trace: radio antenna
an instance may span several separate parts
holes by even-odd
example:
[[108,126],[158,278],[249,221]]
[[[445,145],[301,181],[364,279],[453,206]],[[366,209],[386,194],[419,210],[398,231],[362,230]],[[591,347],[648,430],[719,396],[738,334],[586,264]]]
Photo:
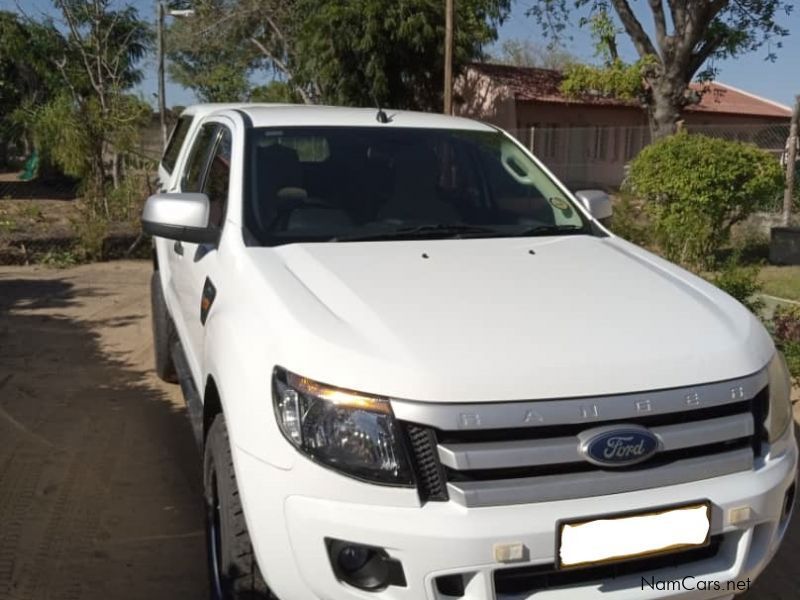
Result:
[[376,119],[379,123],[384,124],[391,122],[391,118],[384,112],[378,99],[374,92],[372,94],[373,100],[376,106],[378,111],[376,117]]

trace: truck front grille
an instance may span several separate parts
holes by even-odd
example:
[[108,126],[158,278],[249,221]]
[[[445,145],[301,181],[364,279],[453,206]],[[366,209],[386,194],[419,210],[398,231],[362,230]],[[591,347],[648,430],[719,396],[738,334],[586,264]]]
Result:
[[[646,489],[700,480],[752,469],[756,457],[760,454],[763,437],[762,427],[769,393],[765,385],[758,392],[746,394],[737,384],[735,397],[719,399],[709,405],[692,408],[685,405],[679,410],[652,413],[576,422],[568,416],[562,424],[555,419],[522,427],[480,427],[480,417],[469,416],[477,427],[458,429],[459,418],[451,420],[457,427],[447,428],[441,404],[436,413],[426,420],[424,407],[417,403],[414,411],[397,410],[408,439],[421,499],[425,501],[452,501],[470,507],[542,502],[594,496]],[[624,424],[642,425],[660,438],[663,449],[647,461],[633,466],[606,468],[589,463],[579,452],[578,433],[598,427]],[[493,405],[491,410],[519,411],[514,402],[506,405]],[[421,422],[410,422],[405,416],[420,417]],[[460,418],[465,405],[458,405]],[[763,379],[751,383],[765,384]]]

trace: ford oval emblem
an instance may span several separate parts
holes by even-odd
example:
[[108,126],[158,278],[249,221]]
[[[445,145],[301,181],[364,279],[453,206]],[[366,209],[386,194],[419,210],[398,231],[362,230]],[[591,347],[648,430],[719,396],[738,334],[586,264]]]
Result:
[[650,458],[658,451],[660,444],[659,438],[647,429],[637,425],[619,425],[592,429],[582,432],[578,437],[580,441],[579,452],[587,461],[599,466],[608,467],[624,467],[642,462]]

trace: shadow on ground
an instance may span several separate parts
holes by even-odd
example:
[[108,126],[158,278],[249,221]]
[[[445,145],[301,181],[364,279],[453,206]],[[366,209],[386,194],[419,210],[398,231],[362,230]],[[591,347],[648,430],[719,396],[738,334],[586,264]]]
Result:
[[149,349],[145,343],[150,326],[145,282],[126,282],[142,289],[131,296],[124,280],[101,285],[90,281],[77,285],[65,277],[44,279],[0,276],[0,600],[85,600],[199,599],[207,597],[199,457],[185,414],[174,391],[156,381],[148,371]]
[[42,181],[35,179],[30,181],[10,180],[0,181],[0,200],[7,198],[18,199],[41,200],[72,200],[76,198],[78,185],[74,180],[67,179],[50,181]]

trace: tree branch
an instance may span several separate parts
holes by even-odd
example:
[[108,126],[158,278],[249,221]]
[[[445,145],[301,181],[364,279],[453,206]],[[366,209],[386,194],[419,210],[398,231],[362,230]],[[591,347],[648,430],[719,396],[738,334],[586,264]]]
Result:
[[652,10],[658,45],[663,49],[668,36],[666,28],[666,19],[663,4],[663,0],[649,0],[649,4]]
[[660,56],[652,42],[644,30],[641,24],[634,14],[627,0],[611,0],[612,4],[617,12],[627,33],[631,38],[641,58],[651,54],[655,56]]
[[706,40],[692,55],[689,62],[687,75],[689,80],[694,76],[713,53],[719,48],[720,44],[724,41],[725,35],[720,33]]
[[679,31],[682,30],[686,19],[686,0],[668,0],[668,3],[670,10],[675,31]]
[[[675,53],[675,61],[687,74],[687,82],[702,65],[705,60],[717,49],[724,39],[724,36],[716,35],[703,41],[703,37],[708,34],[711,22],[728,3],[728,0],[704,0],[692,3],[690,9],[686,14],[686,18],[680,41]],[[688,71],[692,66],[696,67],[692,72]],[[699,50],[694,50],[702,43]]]
[[305,104],[314,104],[314,101],[304,88],[291,84],[293,76],[288,66],[281,59],[276,56],[262,43],[254,37],[250,37],[249,40],[260,50],[263,55],[275,65],[286,77],[291,86],[299,93]]
[[98,96],[102,96],[102,91],[100,87],[100,82],[95,80],[95,75],[85,48],[81,42],[81,38],[77,23],[71,9],[64,0],[56,0],[56,6],[61,10],[70,31],[70,35],[68,39],[72,39],[72,45],[80,55],[91,84]]

